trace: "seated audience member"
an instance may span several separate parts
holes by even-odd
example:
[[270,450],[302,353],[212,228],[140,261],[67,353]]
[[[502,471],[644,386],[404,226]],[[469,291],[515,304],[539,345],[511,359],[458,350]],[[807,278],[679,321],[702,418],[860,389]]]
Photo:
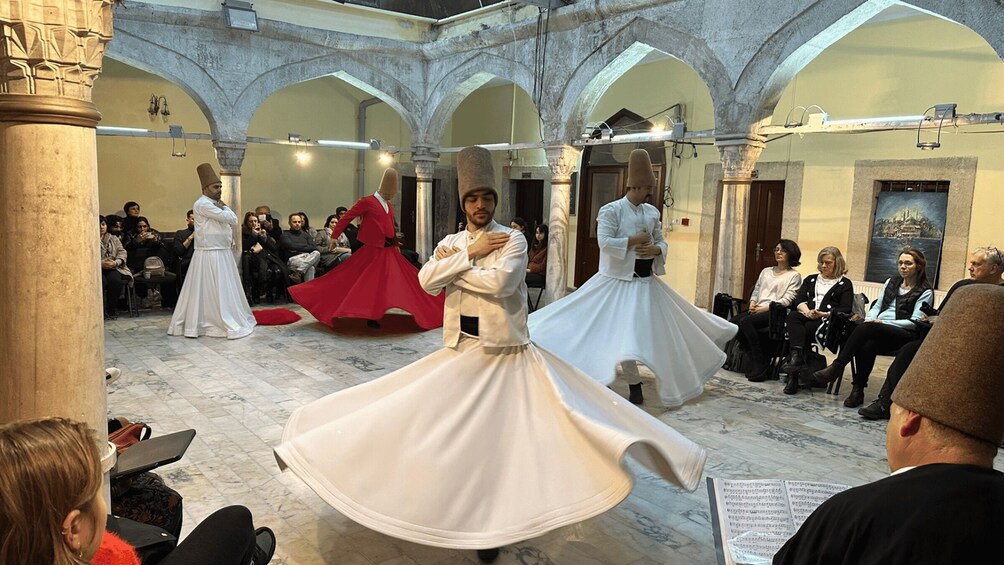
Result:
[[125,214],[123,231],[126,233],[133,233],[136,229],[136,225],[139,220],[141,212],[140,206],[137,202],[129,201],[123,205],[123,211]]
[[414,250],[404,247],[404,233],[402,232],[396,219],[394,221],[394,225],[396,244],[400,253],[407,261],[418,269],[422,269],[422,265],[419,254]]
[[[1002,284],[1001,276],[1004,271],[1004,257],[999,249],[993,246],[976,248],[969,256],[969,278],[958,281],[950,288],[938,309],[928,316],[923,319],[932,325],[938,320],[938,316],[958,289],[973,284]],[[867,406],[859,408],[859,414],[869,420],[889,419],[893,393],[900,379],[910,365],[926,336],[922,330],[922,337],[908,343],[901,348],[887,371],[886,379],[877,399]]]
[[866,386],[877,355],[893,355],[904,345],[918,337],[917,323],[924,318],[923,310],[933,304],[933,291],[926,273],[926,258],[920,250],[908,247],[899,255],[898,262],[899,275],[892,277],[885,282],[881,296],[873,302],[864,322],[854,328],[846,342],[842,346],[836,359],[827,367],[814,373],[813,377],[820,383],[830,383],[842,377],[845,366],[854,358],[856,368],[851,392],[844,402],[845,407],[854,408],[862,405],[864,397],[863,391]]
[[537,226],[535,231],[533,244],[528,248],[529,260],[527,268],[526,282],[537,286],[543,285],[546,273],[547,254],[548,244],[548,225],[542,224]]
[[886,435],[886,452],[892,476],[836,494],[817,508],[772,559],[775,565],[793,565],[835,563],[862,565],[969,564],[993,562],[1004,534],[1004,474],[994,469],[994,460],[1004,436],[1004,366],[993,354],[1004,350],[1004,287],[980,284],[960,289],[920,350],[895,392]]
[[177,267],[178,283],[179,287],[183,284],[184,278],[188,270],[194,251],[194,215],[193,210],[188,210],[186,216],[187,228],[175,232],[173,243],[173,250],[174,254],[177,259]]
[[816,341],[822,343],[825,339],[825,323],[833,313],[843,313],[850,314],[853,306],[853,283],[843,275],[847,272],[844,259],[839,249],[835,247],[825,247],[817,254],[817,266],[819,273],[806,277],[792,302],[793,310],[789,312],[785,323],[791,350],[789,361],[780,369],[789,375],[789,380],[784,389],[784,394],[796,394],[799,388],[798,372],[804,365],[803,355],[807,346]]
[[260,226],[265,229],[268,233],[276,242],[280,242],[282,231],[278,219],[273,216],[269,206],[261,205],[254,210],[259,220]]
[[104,297],[105,319],[117,319],[117,305],[123,285],[128,283],[132,278],[132,274],[127,267],[127,253],[118,238],[108,233],[106,219],[99,215],[100,236],[102,285]]
[[311,238],[307,232],[303,231],[304,221],[300,214],[294,213],[289,216],[289,229],[282,233],[279,245],[282,252],[287,261],[287,265],[290,271],[300,273],[304,283],[314,279],[315,269],[320,260],[320,254],[316,249]]
[[[152,228],[145,217],[141,216],[136,221],[136,231],[131,234],[127,233],[124,243],[128,256],[127,260],[129,269],[134,273],[142,273],[147,258],[155,256],[160,258],[166,267],[170,260],[170,252],[164,244],[160,233]],[[162,306],[166,308],[173,308],[177,300],[177,280],[168,282],[166,281],[159,284],[162,298]],[[136,286],[136,293],[144,302],[144,308],[147,304],[148,288],[141,278]]]
[[787,307],[791,305],[801,284],[801,275],[793,269],[800,264],[801,252],[796,242],[786,239],[781,239],[774,248],[774,258],[777,266],[763,268],[752,291],[748,312],[741,313],[731,321],[739,325],[738,340],[753,361],[747,372],[747,378],[753,382],[762,382],[768,378],[769,367],[760,342],[758,331],[768,327],[770,318],[769,314],[771,302],[775,302]]
[[530,239],[527,223],[523,218],[519,217],[514,217],[511,221],[510,226],[511,228],[519,231],[522,235],[526,241],[528,250],[530,249],[532,241]]
[[331,214],[326,220],[325,227],[318,231],[319,237],[315,240],[318,244],[317,250],[321,252],[319,267],[321,267],[326,271],[330,270],[348,258],[351,254],[350,242],[345,232],[339,235],[339,237],[332,241],[331,234],[338,220],[337,214]]
[[[357,226],[355,220],[345,228],[344,233],[348,239],[349,243],[349,247],[352,252],[357,251],[363,244],[358,241],[358,233],[359,227]],[[344,207],[337,207],[335,215],[339,221],[348,211],[348,209]]]
[[121,240],[124,236],[124,218],[117,215],[109,215],[105,217],[108,227],[108,233],[119,238]]
[[286,263],[279,255],[278,243],[270,237],[265,229],[260,227],[258,216],[249,211],[244,217],[241,228],[242,236],[242,281],[248,301],[253,304],[259,304],[263,294],[270,303],[285,295],[289,274]]
[[[114,535],[105,532],[108,510],[102,494],[102,476],[97,434],[84,424],[59,418],[21,421],[0,425],[0,530],[0,564],[27,564],[140,563],[134,551]],[[254,529],[249,509],[241,506],[230,506],[217,511],[204,520],[160,563],[164,565],[264,565],[270,561],[275,545],[274,536],[268,528]]]

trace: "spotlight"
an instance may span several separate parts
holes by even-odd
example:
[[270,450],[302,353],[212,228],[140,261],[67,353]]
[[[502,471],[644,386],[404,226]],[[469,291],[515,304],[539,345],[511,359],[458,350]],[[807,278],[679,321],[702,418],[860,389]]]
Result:
[[222,4],[228,28],[258,32],[258,25],[256,13],[252,8],[252,3],[239,0],[225,0]]

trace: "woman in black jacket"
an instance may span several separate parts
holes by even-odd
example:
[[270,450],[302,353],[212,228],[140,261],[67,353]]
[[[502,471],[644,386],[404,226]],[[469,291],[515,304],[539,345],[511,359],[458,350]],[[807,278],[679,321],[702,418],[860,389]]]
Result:
[[806,277],[792,302],[793,309],[788,313],[786,325],[791,351],[790,360],[780,369],[789,375],[789,380],[784,389],[784,394],[795,394],[799,387],[798,371],[804,366],[804,353],[807,345],[815,341],[822,341],[817,334],[825,332],[826,323],[834,313],[850,313],[853,305],[853,283],[844,275],[847,271],[844,258],[838,248],[830,246],[822,249],[817,256],[817,266],[819,273]]

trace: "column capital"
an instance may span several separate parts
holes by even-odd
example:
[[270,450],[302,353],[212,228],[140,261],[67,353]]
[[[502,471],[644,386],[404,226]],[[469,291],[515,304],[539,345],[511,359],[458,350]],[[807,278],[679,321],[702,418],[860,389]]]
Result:
[[0,52],[0,95],[14,94],[52,96],[90,102],[93,82],[100,73],[104,51],[113,34],[112,11],[115,0],[78,0],[59,2],[0,2],[0,42],[4,47]]
[[551,171],[552,181],[563,181],[568,182],[578,165],[581,149],[572,146],[564,145],[556,146],[546,147],[545,152],[548,165]]
[[740,182],[750,183],[752,174],[760,155],[765,147],[766,137],[756,134],[748,133],[744,134],[718,136],[715,140],[715,145],[719,150],[722,162],[725,182],[729,183]]
[[246,141],[213,140],[213,145],[216,151],[216,155],[220,165],[222,174],[228,174],[234,176],[240,175],[240,171],[245,154],[247,145]]
[[433,177],[434,169],[440,158],[440,153],[431,151],[431,147],[425,146],[416,146],[412,154],[411,159],[416,171],[416,176],[420,179],[430,179]]

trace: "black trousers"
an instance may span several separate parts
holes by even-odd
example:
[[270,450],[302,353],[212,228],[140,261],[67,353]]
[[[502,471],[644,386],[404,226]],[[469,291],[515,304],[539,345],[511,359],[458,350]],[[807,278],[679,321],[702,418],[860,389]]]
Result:
[[738,325],[739,329],[738,334],[742,341],[744,348],[755,360],[762,361],[764,357],[758,332],[759,330],[768,328],[769,324],[770,316],[769,312],[752,313],[744,312],[736,316],[732,321]]
[[102,269],[102,283],[104,298],[105,312],[113,315],[116,311],[116,305],[119,299],[124,281],[124,276],[115,269]]
[[912,362],[924,340],[922,339],[917,339],[902,346],[897,354],[895,359],[888,369],[885,382],[879,394],[879,397],[887,407],[891,405],[891,396],[903,375]]
[[854,329],[847,341],[842,347],[837,357],[837,362],[845,365],[853,359],[856,365],[856,369],[852,385],[866,387],[877,355],[890,355],[894,354],[907,343],[914,340],[916,336],[916,332],[893,325],[875,322],[865,322]]
[[180,542],[176,549],[160,562],[163,565],[247,565],[251,560],[255,546],[254,527],[250,510],[243,506],[229,506],[216,511],[205,519],[186,537]]
[[811,345],[815,340],[814,334],[822,323],[823,319],[811,319],[796,310],[794,310],[788,313],[786,320],[786,327],[789,339],[790,346],[793,348],[799,348],[804,351],[807,343]]

